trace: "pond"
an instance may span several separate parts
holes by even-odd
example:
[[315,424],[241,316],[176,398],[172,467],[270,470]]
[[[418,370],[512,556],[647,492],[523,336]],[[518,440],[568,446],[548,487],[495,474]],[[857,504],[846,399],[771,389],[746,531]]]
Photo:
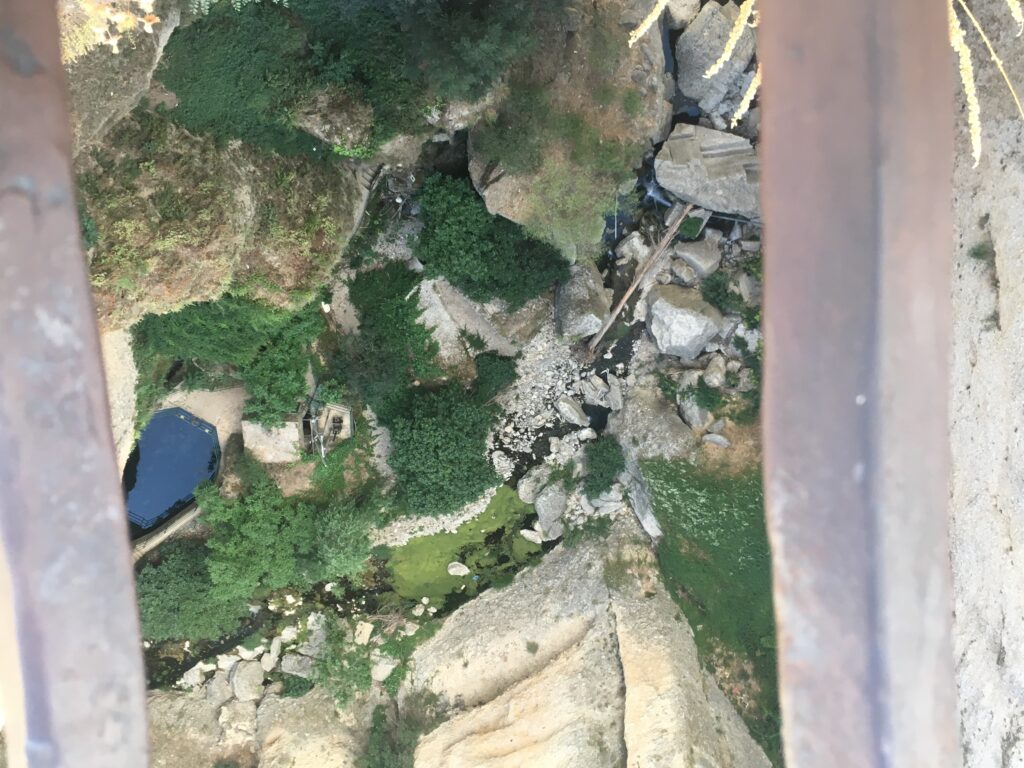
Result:
[[180,408],[171,408],[156,412],[144,429],[126,464],[122,481],[133,539],[186,508],[193,502],[195,488],[204,481],[213,479],[219,470],[220,450],[216,427]]

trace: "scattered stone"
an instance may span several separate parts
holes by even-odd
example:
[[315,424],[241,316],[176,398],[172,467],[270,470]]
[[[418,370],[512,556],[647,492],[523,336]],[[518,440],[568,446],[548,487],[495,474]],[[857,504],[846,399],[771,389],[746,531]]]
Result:
[[655,287],[648,297],[649,313],[648,328],[655,341],[660,352],[676,356],[685,361],[692,361],[699,355],[709,341],[719,334],[723,324],[721,313],[702,299],[698,291],[672,285]]
[[703,378],[704,382],[710,387],[717,389],[724,387],[727,370],[725,357],[720,354],[714,354],[711,357],[704,371]]
[[[759,162],[755,151],[748,140],[735,135],[699,126],[681,124],[676,127],[655,158],[655,172],[661,185],[681,199],[724,213],[732,213],[752,218],[759,218]],[[707,7],[718,4],[710,2]]]
[[542,544],[544,539],[539,532],[531,529],[521,529],[520,534],[527,540],[538,545]]
[[241,702],[256,701],[262,697],[263,689],[264,671],[260,663],[253,661],[241,661],[234,668],[229,677],[235,697]]
[[282,641],[280,637],[275,637],[272,641],[269,649],[261,658],[261,665],[266,672],[269,672],[275,668],[279,660],[282,646]]
[[236,664],[240,661],[240,657],[234,654],[223,654],[218,656],[216,665],[218,669],[230,672]]
[[412,610],[413,615],[418,617],[422,616],[425,611],[425,607],[421,604],[417,603]]
[[745,27],[732,55],[719,72],[710,78],[705,77],[706,71],[717,62],[729,39],[733,24],[739,13],[738,7],[731,2],[724,5],[714,2],[708,2],[680,36],[676,44],[676,60],[678,64],[678,86],[683,95],[698,102],[702,111],[709,113],[714,111],[740,79],[750,63],[755,49],[754,35],[750,27]]
[[588,427],[590,424],[590,420],[580,404],[573,399],[567,396],[562,396],[557,401],[555,405],[557,411],[562,418],[571,423],[583,427]]
[[568,497],[561,483],[553,483],[542,490],[538,495],[534,503],[541,529],[541,534],[544,540],[553,540],[558,538],[564,530],[561,521],[567,505]]
[[584,397],[584,401],[589,404],[601,406],[605,405],[609,390],[609,386],[599,375],[594,374],[580,382],[581,391]]
[[311,678],[313,674],[314,660],[309,657],[294,653],[288,653],[282,658],[281,667],[282,672],[307,679]]
[[294,626],[288,626],[284,628],[279,636],[282,643],[290,643],[295,641],[298,636],[298,628]]
[[193,689],[204,684],[206,677],[206,673],[216,668],[215,665],[199,662],[184,673],[178,683],[179,686],[185,689]]
[[563,336],[574,338],[588,337],[598,332],[611,309],[609,298],[604,288],[602,278],[595,264],[588,259],[570,267],[570,279],[556,290],[555,305],[555,316],[558,332]]
[[725,419],[716,419],[712,424],[708,426],[708,432],[715,433],[719,433],[725,428],[726,424]]
[[704,443],[713,445],[724,448],[728,448],[731,444],[729,440],[723,436],[718,434],[709,432],[703,436],[702,440]]
[[324,622],[325,618],[322,613],[316,612],[309,615],[306,626],[307,634],[306,640],[294,649],[297,653],[314,658],[318,657],[321,653],[326,644],[326,626]]
[[471,571],[466,565],[460,562],[452,562],[448,564],[447,569],[448,574],[455,577],[462,577],[470,575]]
[[364,646],[368,644],[374,630],[374,626],[371,622],[359,621],[357,624],[355,629],[354,642],[358,645]]
[[587,441],[594,440],[597,438],[597,432],[591,428],[587,428],[575,433],[575,437],[582,443]]
[[233,698],[233,692],[228,673],[219,669],[207,683],[204,689],[205,696],[208,702],[215,708],[222,706],[226,702]]
[[235,651],[243,661],[251,661],[260,657],[267,648],[261,643],[253,649],[244,648],[246,647],[240,645],[236,647]]
[[721,251],[718,243],[708,239],[694,242],[685,242],[677,243],[674,247],[674,256],[690,266],[699,280],[706,278],[717,270],[721,262]]
[[728,373],[738,373],[742,368],[742,363],[737,360],[729,360],[726,364],[726,369]]

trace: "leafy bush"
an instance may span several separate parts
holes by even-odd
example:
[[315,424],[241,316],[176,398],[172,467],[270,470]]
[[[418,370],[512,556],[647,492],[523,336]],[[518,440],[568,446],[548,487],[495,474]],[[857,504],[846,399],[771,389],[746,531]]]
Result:
[[431,276],[443,275],[472,298],[483,301],[498,297],[517,307],[568,276],[568,266],[550,245],[526,236],[521,228],[505,219],[490,214],[468,180],[435,174],[426,181],[420,196],[425,226],[415,251]]
[[366,646],[357,646],[346,641],[344,634],[335,620],[326,619],[326,639],[323,651],[313,665],[313,680],[330,694],[339,708],[345,706],[356,693],[369,689],[372,683],[369,650]]
[[367,514],[368,510],[377,511],[380,505],[371,505],[347,498],[337,498],[319,513],[317,519],[317,537],[324,578],[356,581],[365,568],[371,549],[368,531],[372,518]]
[[610,488],[616,481],[618,476],[625,468],[625,460],[621,447],[613,435],[603,434],[593,441],[586,444],[584,450],[587,472],[584,478],[584,490],[588,498],[594,498]]
[[771,560],[765,527],[763,495],[760,473],[757,469],[737,475],[705,472],[686,463],[655,460],[640,464],[651,491],[652,509],[665,535],[658,546],[658,562],[667,584],[689,620],[699,650],[706,661],[725,652],[738,655],[753,666],[754,684],[748,690],[755,706],[740,708],[753,734],[778,766],[779,742],[774,623],[771,594]]
[[160,550],[160,561],[156,564],[145,564],[136,577],[136,589],[143,637],[155,641],[174,639],[186,639],[192,641],[214,640],[235,628],[248,612],[244,600],[233,597],[223,599],[215,595],[207,565],[206,551],[202,542],[189,539],[180,539],[165,544]]
[[225,599],[249,599],[260,591],[310,585],[315,574],[316,525],[314,508],[309,503],[284,498],[276,485],[255,462],[244,460],[241,470],[245,487],[238,499],[222,497],[214,486],[207,484],[196,490],[196,497],[211,531],[207,544],[209,551],[209,570],[215,596]]
[[703,300],[716,307],[724,313],[738,313],[743,307],[742,297],[730,288],[731,278],[727,272],[720,270],[710,275],[703,280],[700,287]]
[[413,768],[415,750],[421,735],[430,731],[440,725],[441,717],[436,713],[439,708],[436,695],[426,691],[418,691],[409,695],[403,703],[400,715],[393,725],[388,720],[386,707],[378,705],[373,712],[366,754],[358,761],[359,768]]
[[420,278],[399,263],[391,262],[382,268],[359,274],[351,283],[350,297],[360,316],[360,334],[342,339],[342,348],[332,361],[332,369],[338,378],[363,397],[383,421],[387,422],[404,408],[408,390],[413,381],[427,381],[442,376],[441,368],[434,362],[437,346],[428,330],[415,321],[419,315],[416,288]]
[[515,380],[516,372],[516,365],[515,360],[492,353],[482,353],[475,358],[477,376],[475,384],[475,399],[481,403],[488,403],[506,387]]
[[494,415],[493,410],[469,397],[460,385],[452,384],[437,390],[417,392],[410,397],[406,410],[390,421],[392,452],[389,462],[397,478],[403,506],[414,514],[439,514],[452,511],[475,499],[488,488],[498,484],[499,480],[486,455],[486,437]]
[[158,357],[235,365],[250,397],[246,405],[248,416],[268,425],[280,423],[282,415],[293,411],[306,390],[307,345],[323,330],[323,318],[315,301],[297,312],[274,308],[244,298],[227,295],[216,301],[191,304],[176,312],[163,315],[146,315],[133,329],[136,353],[147,359]]
[[291,126],[289,109],[296,99],[310,90],[310,79],[305,32],[292,22],[286,10],[269,4],[254,3],[237,12],[226,3],[220,3],[206,16],[176,31],[167,44],[156,77],[178,97],[178,104],[170,113],[174,120],[190,131],[210,133],[220,140],[238,139],[285,154],[307,153],[329,155],[329,148],[308,134]]
[[724,406],[724,399],[722,393],[709,385],[702,378],[697,381],[695,386],[687,389],[686,394],[693,397],[694,401],[698,407],[713,413],[718,411]]

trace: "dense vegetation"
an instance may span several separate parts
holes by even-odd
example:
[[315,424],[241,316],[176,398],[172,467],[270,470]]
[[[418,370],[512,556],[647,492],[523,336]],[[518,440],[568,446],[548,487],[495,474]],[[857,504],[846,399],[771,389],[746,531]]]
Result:
[[733,683],[725,688],[758,741],[777,765],[781,764],[775,652],[775,633],[771,594],[771,564],[764,519],[764,504],[760,473],[757,467],[736,476],[700,470],[685,462],[644,461],[641,468],[650,488],[653,510],[665,535],[658,547],[659,564],[668,587],[690,622],[701,657],[712,667],[725,672]]
[[441,0],[292,0],[289,4],[251,3],[235,11],[228,2],[214,5],[206,16],[173,34],[157,77],[180,99],[174,117],[191,130],[209,132],[222,139],[236,138],[283,153],[325,153],[330,148],[294,127],[293,113],[301,104],[325,89],[337,89],[372,111],[372,126],[363,144],[338,148],[344,154],[367,155],[396,133],[415,133],[424,129],[424,111],[441,101],[478,98],[511,64],[531,51],[535,0],[477,0],[471,3],[452,3]]
[[568,276],[568,267],[561,255],[550,245],[527,236],[522,228],[503,218],[491,215],[468,181],[436,174],[425,182],[420,198],[423,213],[424,229],[417,244],[416,253],[431,276],[442,275],[472,298],[481,301],[500,297],[514,309]]
[[584,490],[587,497],[593,499],[609,489],[617,480],[618,476],[625,468],[625,460],[621,447],[615,437],[609,434],[603,434],[593,441],[586,444],[584,450],[587,472],[584,478]]
[[[136,356],[147,365],[139,368],[166,370],[168,360],[188,360],[205,369],[219,364],[228,365],[244,384],[249,395],[246,410],[249,417],[269,425],[279,424],[283,416],[294,411],[306,390],[305,375],[309,357],[308,348],[313,339],[323,331],[324,323],[318,304],[313,302],[297,312],[271,307],[249,299],[228,295],[216,301],[191,304],[176,312],[163,315],[147,315],[133,328]],[[153,391],[145,395],[148,402],[159,393],[155,382],[150,382]]]

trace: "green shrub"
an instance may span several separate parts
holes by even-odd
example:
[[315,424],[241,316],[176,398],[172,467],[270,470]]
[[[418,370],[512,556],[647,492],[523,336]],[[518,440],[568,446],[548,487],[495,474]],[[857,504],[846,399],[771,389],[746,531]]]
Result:
[[248,416],[267,425],[280,424],[282,415],[293,412],[306,391],[305,375],[308,361],[307,345],[323,330],[324,322],[316,301],[296,312],[275,308],[243,298],[227,295],[216,301],[191,304],[176,312],[163,315],[146,315],[133,329],[135,353],[145,359],[197,360],[207,364],[228,364],[236,367],[249,395],[246,407]]
[[414,514],[441,514],[453,511],[479,497],[484,490],[498,484],[499,479],[488,459],[486,451],[486,437],[494,416],[493,408],[476,402],[460,385],[452,384],[437,390],[416,392],[410,397],[405,410],[390,421],[392,452],[389,461],[398,482],[403,506]]
[[330,694],[339,708],[347,705],[354,695],[371,687],[371,664],[368,648],[348,643],[341,629],[335,620],[328,618],[326,622],[326,640],[323,652],[315,661],[313,669],[313,680]]
[[363,398],[386,423],[404,409],[409,388],[414,381],[424,382],[441,377],[442,371],[434,361],[437,346],[428,330],[415,321],[420,313],[417,303],[419,277],[399,263],[391,262],[382,268],[361,273],[350,284],[350,297],[360,316],[359,336],[351,335],[341,340],[341,347],[331,362],[331,368],[338,378]]
[[504,219],[490,214],[468,180],[436,174],[426,180],[420,196],[423,212],[424,228],[415,251],[431,276],[443,275],[473,299],[484,301],[497,297],[516,308],[568,276],[568,266],[550,245],[526,236],[520,227]]
[[594,498],[610,488],[616,481],[618,476],[625,468],[625,460],[621,447],[613,435],[603,434],[596,439],[586,444],[584,450],[587,471],[584,477],[584,490],[588,498]]
[[724,398],[721,392],[706,383],[703,378],[699,378],[694,386],[687,389],[686,394],[693,397],[694,401],[698,407],[713,413],[719,411],[724,405]]
[[364,570],[371,551],[368,529],[373,521],[372,513],[380,509],[380,505],[343,497],[334,500],[317,514],[317,538],[324,579],[346,579],[355,583]]
[[403,703],[400,715],[394,724],[390,723],[384,705],[378,705],[373,712],[366,753],[358,763],[359,768],[414,768],[414,755],[420,736],[436,728],[442,720],[438,713],[439,708],[436,695],[426,691],[418,691],[409,695]]
[[308,153],[329,156],[329,147],[290,125],[290,106],[311,89],[311,79],[304,31],[294,23],[285,9],[269,4],[255,3],[236,13],[226,2],[213,7],[209,15],[177,30],[168,41],[156,77],[178,98],[178,105],[170,111],[171,118],[190,131],[210,133],[220,140],[238,139],[285,154]]
[[316,524],[314,507],[306,502],[284,498],[276,485],[255,462],[244,460],[241,469],[245,487],[237,500],[223,497],[213,485],[206,484],[197,489],[196,497],[211,531],[207,544],[209,551],[208,563],[214,595],[226,599],[248,599],[260,592],[287,587],[301,588],[310,585],[315,575]]
[[771,558],[765,529],[763,494],[759,469],[736,475],[702,471],[682,461],[642,461],[641,469],[651,491],[652,509],[665,535],[658,545],[658,561],[667,585],[689,620],[699,650],[706,661],[723,650],[737,654],[752,665],[755,684],[749,687],[755,706],[741,708],[752,734],[780,766],[774,623],[771,594]]
[[704,300],[710,304],[716,307],[724,313],[738,313],[743,307],[742,297],[730,288],[731,278],[727,272],[719,270],[705,278],[701,284],[701,293]]
[[475,358],[475,363],[477,375],[474,387],[475,392],[474,397],[478,403],[488,403],[506,387],[515,381],[516,373],[516,364],[514,359],[503,357],[493,353],[482,353]]
[[281,677],[282,688],[280,695],[285,698],[297,698],[302,696],[309,692],[315,685],[311,680],[295,675],[284,673]]
[[182,539],[166,543],[159,551],[160,561],[156,564],[145,564],[136,576],[136,589],[143,637],[153,641],[177,639],[196,641],[214,640],[235,628],[248,613],[244,599],[231,598],[223,599],[215,596],[208,568],[205,548],[202,542],[190,539]]

